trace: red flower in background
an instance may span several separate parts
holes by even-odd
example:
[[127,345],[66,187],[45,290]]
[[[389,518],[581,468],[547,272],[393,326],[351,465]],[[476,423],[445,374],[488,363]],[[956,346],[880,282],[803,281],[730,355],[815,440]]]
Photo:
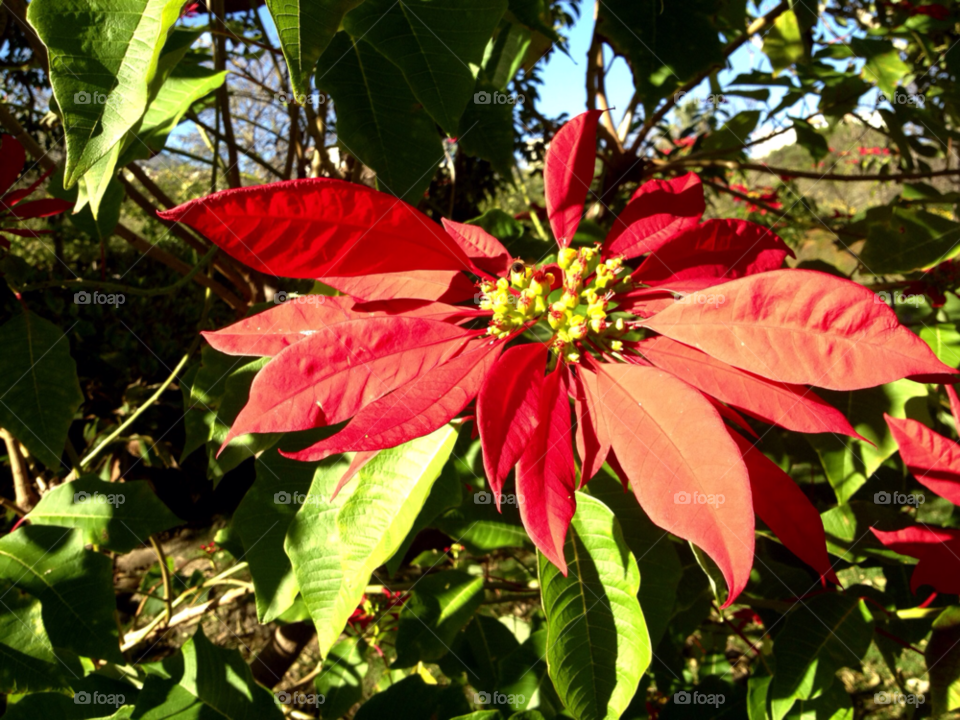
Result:
[[[26,159],[24,148],[12,135],[0,135],[0,232],[23,237],[37,237],[43,234],[50,234],[50,230],[32,230],[10,227],[7,223],[20,221],[28,219],[48,217],[60,214],[71,208],[73,204],[59,199],[45,199],[23,203],[50,174],[52,170],[44,174],[28,188],[14,191],[9,191],[19,178]],[[0,245],[6,248],[10,247],[9,241],[0,234]]]
[[514,259],[498,240],[477,227],[444,220],[443,228],[402,201],[359,185],[328,179],[299,180],[217,193],[161,214],[192,226],[243,263],[272,276],[319,279],[346,294],[318,304],[286,303],[204,337],[222,353],[273,357],[253,381],[249,400],[226,439],[249,433],[297,431],[349,421],[341,431],[291,457],[312,462],[343,451],[358,453],[342,484],[374,453],[434,431],[460,414],[474,399],[487,479],[497,498],[514,467],[523,523],[536,546],[565,573],[564,540],[575,506],[575,492],[608,461],[656,524],[702,548],[718,564],[729,586],[728,605],[747,584],[753,559],[755,512],[795,554],[833,581],[819,513],[792,480],[733,427],[752,433],[740,413],[792,430],[857,435],[842,414],[815,395],[808,385],[851,391],[921,374],[941,379],[952,372],[865,287],[826,274],[780,268],[790,249],[770,230],[744,220],[700,220],[706,204],[697,175],[651,181],[637,190],[601,246],[571,247],[594,174],[598,111],[571,119],[553,138],[544,163],[545,202],[559,252],[555,262],[528,265]]
[[[960,505],[960,445],[942,436],[915,420],[893,418],[885,414],[885,419],[898,446],[901,457],[911,473],[921,485],[956,505]],[[884,546],[898,553],[916,558],[918,562],[911,577],[911,588],[914,593],[923,585],[930,585],[938,592],[954,594],[960,593],[960,529],[935,527],[923,524],[892,532],[870,529]],[[953,417],[960,420],[960,402],[952,387],[947,386]]]
[[769,208],[775,210],[781,210],[784,206],[779,200],[779,189],[770,187],[761,188],[759,191],[750,189],[742,185],[735,184],[730,186],[730,188],[752,199],[762,202],[766,207],[762,207],[736,196],[732,197],[735,203],[745,203],[749,213],[757,213],[764,217],[767,213]]

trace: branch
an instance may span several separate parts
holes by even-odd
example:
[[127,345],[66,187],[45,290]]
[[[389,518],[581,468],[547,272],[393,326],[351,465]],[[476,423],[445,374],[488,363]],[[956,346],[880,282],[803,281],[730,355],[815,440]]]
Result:
[[[280,180],[284,179],[282,173],[273,167],[253,152],[245,149],[241,146],[235,146],[237,150],[275,176]],[[217,139],[225,142],[225,138],[221,134],[211,127],[202,122],[195,113],[191,112],[186,116],[199,127],[211,134]]]
[[[228,166],[226,172],[226,178],[230,188],[241,188],[239,161],[236,139],[234,134],[226,78],[216,91],[217,99],[223,124],[223,135],[228,149]],[[215,30],[220,31],[214,34],[214,71],[222,71],[226,69],[226,35],[223,17],[225,13],[224,0],[213,0],[208,5]]]
[[762,208],[775,215],[779,215],[781,219],[793,220],[789,214],[776,209],[764,202],[756,198],[752,198],[727,186],[709,181],[704,182],[717,191],[725,193],[756,206]]
[[936,171],[908,173],[847,175],[834,173],[819,173],[815,171],[804,171],[778,167],[772,167],[765,164],[755,163],[743,163],[738,161],[712,160],[691,158],[666,164],[660,167],[658,171],[666,169],[667,164],[671,167],[686,167],[690,166],[711,167],[718,167],[734,170],[742,170],[763,172],[784,177],[834,181],[859,182],[901,182],[911,180],[919,180],[939,177],[960,176],[960,169],[949,169]]
[[[697,75],[678,89],[675,93],[667,98],[665,104],[646,119],[636,139],[630,149],[631,153],[635,153],[649,132],[676,104],[679,98],[684,94],[692,90],[715,70],[717,66],[712,66]],[[785,0],[778,5],[765,15],[754,20],[747,28],[743,35],[727,45],[723,51],[723,58],[727,58],[747,42],[751,37],[764,29],[789,8],[790,3]]]
[[18,442],[8,430],[0,428],[0,436],[5,442],[12,472],[15,491],[16,506],[28,511],[32,509],[39,501],[39,497],[30,479],[25,460],[20,451]]

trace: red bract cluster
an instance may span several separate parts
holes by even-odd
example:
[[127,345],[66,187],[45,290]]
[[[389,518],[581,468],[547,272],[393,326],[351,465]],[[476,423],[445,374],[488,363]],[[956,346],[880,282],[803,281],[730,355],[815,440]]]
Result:
[[345,294],[316,303],[289,302],[205,336],[222,353],[273,357],[252,383],[249,400],[228,435],[296,431],[350,421],[339,432],[291,457],[312,462],[343,451],[358,453],[344,482],[374,453],[432,432],[461,414],[473,400],[488,482],[497,499],[513,470],[523,524],[539,550],[565,573],[564,540],[576,506],[575,492],[608,462],[655,523],[702,548],[715,561],[729,583],[728,605],[746,585],[753,562],[755,515],[823,577],[833,579],[819,514],[792,480],[745,438],[753,433],[741,414],[798,432],[856,434],[842,414],[814,394],[809,386],[851,391],[914,375],[936,380],[953,373],[866,288],[828,274],[780,268],[790,249],[768,229],[742,220],[700,220],[705,208],[702,184],[695,174],[650,182],[638,188],[601,246],[571,246],[594,175],[598,111],[571,119],[553,138],[545,158],[544,178],[547,213],[558,244],[556,258],[536,265],[516,260],[500,242],[477,226],[446,221],[440,227],[408,204],[363,186],[327,179],[300,180],[218,193],[162,214],[167,219],[186,223],[256,270],[276,276],[319,279]]
[[751,199],[760,201],[765,207],[759,206],[742,198],[734,196],[733,201],[739,203],[745,203],[747,208],[748,212],[755,213],[765,216],[768,212],[768,208],[774,210],[781,210],[784,206],[779,200],[779,188],[765,187],[758,190],[754,190],[742,185],[734,184],[729,187],[734,190]]
[[[50,234],[51,230],[34,230],[10,227],[7,223],[20,221],[28,219],[48,217],[60,214],[71,208],[73,203],[57,199],[45,199],[23,203],[51,173],[46,173],[27,188],[14,191],[9,190],[19,178],[26,159],[24,148],[12,135],[0,135],[0,232],[22,237],[36,237],[42,234]],[[9,241],[0,234],[0,246],[7,248],[11,247]]]
[[[916,558],[918,562],[911,577],[911,588],[915,593],[922,585],[930,585],[938,592],[954,594],[960,593],[960,529],[933,527],[924,523],[893,532],[870,529],[884,546],[898,553]],[[960,505],[960,445],[942,436],[915,420],[884,417],[898,446],[901,457],[911,473],[921,485],[956,505]],[[953,388],[947,387],[953,416],[960,419],[960,403]],[[889,493],[875,500],[890,502]]]

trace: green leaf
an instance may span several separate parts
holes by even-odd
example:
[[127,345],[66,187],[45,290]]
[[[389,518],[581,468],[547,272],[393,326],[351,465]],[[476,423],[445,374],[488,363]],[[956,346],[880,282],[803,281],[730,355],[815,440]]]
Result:
[[[489,161],[497,172],[506,177],[510,177],[514,161],[514,151],[513,102],[489,103],[470,102],[461,118],[458,142],[465,152]],[[498,91],[494,85],[480,81],[476,87],[478,93],[487,93],[483,97],[493,100],[502,99],[515,100],[515,95],[506,96]]]
[[400,70],[365,41],[353,40],[345,33],[337,33],[320,60],[316,81],[318,88],[332,97],[336,108],[338,141],[344,149],[376,172],[378,187],[415,205],[419,202],[444,154],[441,139],[433,120],[420,105],[409,88]]
[[138,720],[161,720],[169,718],[198,718],[217,717],[232,720],[267,720],[271,718],[281,719],[284,715],[276,704],[273,694],[255,682],[251,670],[238,651],[218,647],[209,642],[199,625],[194,635],[181,648],[182,657],[177,657],[175,661],[163,661],[169,677],[148,676],[137,700],[135,713]]
[[930,690],[932,709],[932,716],[937,717],[960,708],[960,606],[952,606],[944,609],[934,622],[932,628],[932,633],[924,654],[930,678]]
[[739,113],[724,124],[722,128],[707,135],[703,142],[703,149],[711,151],[733,149],[739,148],[746,143],[757,124],[761,115],[760,111],[744,111]]
[[57,720],[85,720],[96,717],[108,720],[128,720],[134,710],[133,706],[124,706],[111,713],[114,707],[109,705],[78,704],[73,697],[60,693],[38,693],[24,696],[14,704],[9,704],[3,717],[7,720],[35,720],[39,718],[57,718]]
[[232,440],[219,457],[217,455],[231,425],[248,399],[250,387],[256,375],[270,358],[251,359],[223,354],[208,346],[202,350],[202,365],[190,384],[189,399],[185,399],[186,411],[184,422],[187,436],[181,459],[203,445],[207,445],[208,465],[208,477],[216,481],[247,458],[255,456],[276,444],[281,435],[274,433],[244,435]]
[[851,50],[857,57],[866,59],[863,71],[863,77],[867,80],[876,84],[888,99],[893,100],[896,87],[904,77],[911,69],[900,57],[900,53],[890,41],[864,38],[851,38],[850,43]]
[[533,633],[516,649],[500,660],[499,664],[500,692],[508,697],[513,696],[516,701],[523,697],[523,702],[517,702],[514,709],[522,709],[534,702],[544,683],[549,687],[550,681],[545,660],[548,650],[548,630],[544,629]]
[[776,671],[769,689],[770,701],[810,700],[826,690],[835,682],[835,673],[843,667],[858,667],[871,642],[873,630],[873,619],[863,601],[855,597],[832,593],[811,598],[788,615],[783,627],[774,640],[774,654],[776,658]]
[[940,323],[932,325],[924,325],[919,332],[920,337],[928,344],[940,360],[951,367],[960,367],[960,334],[955,323]]
[[885,206],[870,208],[866,214],[867,241],[859,256],[870,272],[881,274],[904,273],[938,263],[951,255],[960,239],[960,224],[946,218],[921,209]]
[[339,455],[318,463],[306,463],[286,458],[275,451],[269,451],[260,456],[256,463],[256,480],[246,494],[235,512],[233,522],[243,542],[255,590],[258,619],[262,623],[272,622],[292,605],[299,591],[297,580],[290,560],[284,550],[284,543],[287,531],[312,486],[316,484],[332,489],[349,466],[348,461]]
[[310,78],[321,56],[335,35],[346,13],[361,4],[364,0],[267,0],[266,4],[276,25],[282,50],[287,63],[293,92],[297,95],[307,95],[310,91]]
[[483,64],[484,75],[493,87],[498,90],[504,91],[521,66],[531,42],[531,33],[528,28],[516,23],[509,23],[503,22],[495,39],[488,44],[484,55]]
[[124,662],[119,650],[118,631],[114,620],[115,600],[112,583],[112,562],[105,556],[86,549],[83,534],[79,531],[39,525],[22,527],[15,532],[0,538],[0,577],[41,601],[44,626],[54,647],[64,647],[84,656],[104,659],[119,663]]
[[788,10],[780,14],[775,20],[774,25],[765,34],[763,40],[763,51],[767,56],[775,72],[779,72],[804,59],[806,55],[806,49],[797,17],[793,10]]
[[96,163],[113,151],[124,136],[142,117],[149,99],[149,86],[157,70],[158,60],[168,34],[179,15],[184,0],[36,0],[28,5],[26,17],[48,49],[51,85],[63,118],[66,146],[65,184],[70,187]]
[[346,714],[349,709],[363,698],[363,682],[368,666],[364,659],[367,644],[358,638],[346,638],[331,649],[321,673],[315,680],[315,687],[320,694],[324,695],[323,712],[325,717],[340,717]]
[[67,338],[57,327],[34,313],[22,313],[0,326],[0,375],[0,426],[6,429],[49,469],[60,470],[61,455],[66,444],[68,429],[83,400],[76,369]]
[[41,602],[35,598],[16,589],[9,582],[1,582],[2,599],[0,606],[0,691],[8,693],[64,688],[68,687],[71,681],[82,675],[83,670],[74,658],[64,653],[58,655],[43,625]]
[[483,577],[472,576],[456,569],[430,575],[419,581],[413,589],[411,598],[404,606],[400,615],[396,639],[397,657],[391,666],[400,668],[411,667],[420,662],[434,662],[447,653],[457,634],[471,619],[483,600]]
[[896,418],[910,418],[931,422],[925,401],[919,399],[926,398],[928,391],[925,385],[904,379],[880,387],[849,392],[817,391],[820,396],[843,413],[850,421],[857,432],[874,444],[828,434],[815,434],[806,436],[819,455],[828,479],[836,494],[839,504],[845,504],[887,458],[896,453],[897,445],[883,417],[884,412]]
[[482,711],[478,711],[452,718],[452,720],[502,720],[503,716],[498,710],[484,710]]
[[802,146],[808,152],[815,163],[819,162],[822,158],[829,154],[829,147],[826,138],[822,135],[807,121],[799,118],[791,118],[796,135],[798,144]]
[[400,69],[415,97],[439,125],[450,135],[460,133],[460,118],[474,94],[476,78],[486,45],[507,7],[507,0],[479,0],[466,4],[459,0],[367,0],[364,4],[349,13],[344,20],[344,29],[358,40],[363,38]]
[[626,542],[616,517],[603,502],[578,492],[577,509],[568,532],[564,550],[570,572],[565,578],[554,565],[540,554],[540,574],[544,611],[547,619],[548,645],[547,661],[550,675],[564,704],[577,720],[618,718],[629,704],[651,659],[651,649],[643,614],[637,597],[640,586],[640,576],[636,561]]
[[157,498],[146,481],[133,481],[120,484],[103,481],[94,476],[88,476],[58,486],[43,496],[38,504],[28,515],[32,524],[80,528],[86,542],[122,553],[128,552],[146,542],[149,536],[180,524],[180,520]]
[[328,500],[340,476],[318,473],[301,508],[288,528],[285,545],[304,599],[316,626],[321,657],[325,657],[338,638],[349,616],[359,603],[373,571],[393,555],[410,530],[456,441],[456,430],[446,426],[431,434],[392,449],[382,451],[360,471],[332,502]]
[[443,688],[438,685],[425,683],[419,674],[414,674],[390,685],[387,689],[374,695],[357,712],[353,720],[416,720],[453,718],[471,711],[461,686],[454,685]]
[[[101,198],[96,218],[88,203],[77,211],[76,204],[73,212],[66,214],[70,221],[75,227],[97,242],[101,242],[111,236],[119,221],[122,203],[126,196],[123,186],[117,179],[112,177]],[[63,168],[58,168],[48,183],[47,190],[53,197],[77,203],[80,192],[80,184],[76,185],[67,190],[63,188]]]
[[603,474],[593,479],[588,485],[589,493],[600,500],[612,510],[619,521],[626,543],[637,559],[640,575],[643,580],[640,587],[639,598],[650,638],[651,647],[657,647],[673,614],[677,591],[683,572],[682,565],[668,533],[653,524],[642,509],[632,493],[625,493],[619,480],[613,477],[605,466]]
[[163,149],[170,134],[193,104],[221,86],[226,79],[226,71],[217,72],[193,63],[183,62],[175,66],[155,97],[150,102],[143,117],[135,130],[135,136],[129,134],[117,165],[122,167],[136,160],[148,159]]

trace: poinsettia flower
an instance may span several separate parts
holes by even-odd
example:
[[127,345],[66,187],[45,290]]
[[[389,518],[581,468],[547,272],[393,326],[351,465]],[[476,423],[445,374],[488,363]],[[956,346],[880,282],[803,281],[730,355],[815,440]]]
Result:
[[835,581],[818,512],[792,480],[739,433],[754,433],[742,415],[800,432],[857,435],[842,414],[815,395],[809,386],[851,391],[911,376],[944,378],[953,372],[864,287],[826,274],[781,268],[791,250],[770,230],[743,220],[701,220],[705,207],[701,180],[694,174],[642,184],[599,246],[572,245],[594,175],[598,111],[589,111],[562,126],[547,150],[544,175],[547,215],[557,243],[556,256],[534,265],[513,257],[500,242],[477,226],[446,221],[440,226],[406,203],[365,187],[330,179],[298,180],[217,193],[160,214],[199,230],[232,256],[265,274],[322,280],[345,294],[312,304],[284,304],[204,336],[214,348],[230,354],[272,356],[253,382],[248,400],[225,441],[246,433],[288,432],[347,422],[338,432],[290,457],[313,462],[336,453],[357,452],[344,483],[375,453],[434,431],[466,411],[478,427],[487,481],[498,502],[509,475],[514,472],[521,516],[533,543],[565,573],[564,540],[575,509],[575,493],[608,462],[655,523],[702,548],[723,571],[730,604],[746,585],[753,562],[755,515],[823,578]]
[[[23,237],[36,237],[43,234],[50,234],[50,230],[33,230],[11,227],[7,223],[36,218],[48,217],[60,214],[71,208],[73,204],[59,199],[44,199],[23,203],[52,172],[48,171],[27,188],[14,191],[9,191],[19,177],[26,159],[24,147],[11,135],[0,135],[0,232]],[[10,243],[0,233],[0,245],[9,249]]]

